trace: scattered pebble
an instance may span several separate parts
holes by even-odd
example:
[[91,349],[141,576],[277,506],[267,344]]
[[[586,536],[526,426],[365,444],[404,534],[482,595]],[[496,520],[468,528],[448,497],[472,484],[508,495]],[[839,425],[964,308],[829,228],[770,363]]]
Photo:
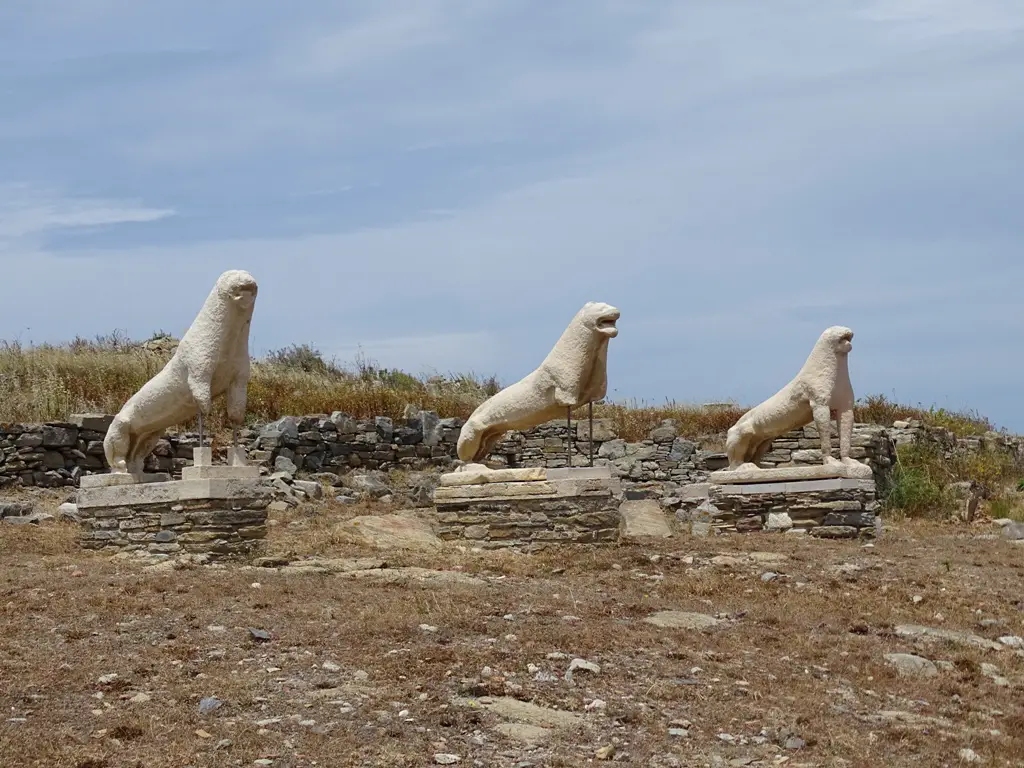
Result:
[[271,641],[271,636],[269,632],[261,629],[249,627],[248,631],[251,639],[259,643]]
[[445,753],[438,753],[434,755],[434,763],[442,765],[451,765],[461,761],[461,757],[455,754]]
[[608,760],[612,758],[615,753],[616,749],[614,745],[606,745],[595,751],[595,758],[599,760]]
[[224,702],[216,697],[206,697],[200,700],[198,709],[200,714],[203,715],[208,714],[222,707]]
[[321,664],[321,668],[329,672],[337,672],[341,670],[340,665],[330,661],[326,661]]

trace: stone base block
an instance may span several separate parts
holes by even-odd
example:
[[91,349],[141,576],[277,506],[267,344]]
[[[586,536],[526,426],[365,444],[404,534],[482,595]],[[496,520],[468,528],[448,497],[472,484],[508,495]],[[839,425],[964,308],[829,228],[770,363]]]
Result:
[[723,469],[711,473],[708,478],[709,482],[720,485],[735,484],[753,484],[776,483],[820,479],[869,479],[873,477],[873,472],[870,466],[858,461],[850,461],[845,463],[841,463],[763,468],[752,465],[744,465],[734,470]]
[[81,547],[97,550],[124,551],[142,550],[153,553],[180,553],[209,554],[213,559],[253,555],[266,534],[267,507],[273,495],[270,488],[254,481],[189,480],[79,489],[77,504],[82,526]]
[[171,481],[171,476],[167,473],[145,473],[135,474],[119,472],[115,473],[84,475],[79,480],[80,488],[97,488]]
[[880,525],[874,480],[870,479],[831,478],[811,480],[795,480],[783,482],[720,484],[714,482],[691,487],[689,494],[684,488],[681,507],[677,515],[679,522],[694,531],[706,532],[710,530],[743,532],[760,531],[785,532],[805,532],[821,538],[850,538],[874,536]]
[[[622,494],[619,480],[612,477],[608,467],[566,468],[562,469],[490,470],[475,467],[468,472],[456,472],[443,476],[434,498],[439,526],[437,533],[442,540],[466,539],[488,548],[509,547],[550,543],[589,543],[615,541],[619,535],[621,519],[619,508]],[[468,475],[479,482],[460,482],[459,475]]]
[[182,467],[182,480],[226,479],[245,480],[259,480],[261,472],[259,466],[205,465]]

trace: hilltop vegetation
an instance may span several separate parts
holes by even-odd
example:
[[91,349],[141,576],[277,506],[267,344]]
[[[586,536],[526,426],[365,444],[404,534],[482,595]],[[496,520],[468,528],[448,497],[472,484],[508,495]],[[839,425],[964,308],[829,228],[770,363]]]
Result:
[[[400,418],[407,405],[436,411],[443,417],[467,417],[477,405],[502,387],[495,377],[472,374],[413,375],[399,370],[383,368],[362,356],[348,365],[326,359],[309,344],[294,344],[255,360],[249,388],[249,418],[253,423],[273,420],[281,416],[343,411],[355,417],[386,416]],[[142,343],[117,332],[94,339],[77,338],[64,344],[29,345],[0,341],[0,421],[22,423],[60,420],[75,412],[114,412],[168,361],[176,342],[161,332]],[[612,420],[622,438],[641,439],[664,419],[676,419],[682,435],[698,437],[723,433],[746,409],[740,405],[710,408],[668,400],[658,405],[635,401],[597,404],[595,414]],[[888,424],[898,419],[915,419],[949,428],[959,436],[981,434],[994,428],[982,415],[900,405],[878,394],[864,398],[858,405],[857,420]],[[214,427],[224,424],[222,405],[214,415]]]

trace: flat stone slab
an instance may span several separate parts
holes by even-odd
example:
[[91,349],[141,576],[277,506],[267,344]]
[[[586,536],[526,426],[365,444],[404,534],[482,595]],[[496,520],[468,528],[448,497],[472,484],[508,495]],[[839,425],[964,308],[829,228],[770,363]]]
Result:
[[618,479],[607,476],[587,476],[591,473],[551,477],[551,473],[559,470],[548,470],[548,480],[503,482],[439,486],[434,493],[433,500],[436,506],[519,499],[554,499],[585,495],[612,495],[620,492],[621,483]]
[[597,466],[591,467],[578,467],[552,468],[546,470],[548,480],[610,480],[612,476],[610,467],[606,466]]
[[702,630],[714,628],[722,624],[721,620],[709,615],[700,613],[667,610],[658,612],[645,618],[645,622],[664,628],[694,630]]
[[734,470],[719,470],[710,474],[708,478],[708,482],[720,485],[754,483],[783,483],[791,481],[826,479],[870,479],[874,476],[871,467],[865,464],[822,464],[817,465],[764,468],[741,468]]
[[80,488],[99,488],[115,486],[135,485],[139,484],[171,481],[171,475],[167,473],[144,473],[136,474],[120,473],[114,473],[83,475],[79,481]]
[[547,471],[544,467],[526,468],[500,469],[478,468],[482,465],[467,465],[458,471],[448,473],[441,475],[439,483],[441,487],[450,486],[479,485],[493,483],[510,483],[519,482],[542,481],[548,479]]
[[523,723],[544,728],[568,728],[580,725],[584,722],[583,718],[570,712],[556,710],[508,697],[483,697],[479,698],[455,698],[454,703],[460,706],[491,711],[503,719],[518,723]]
[[271,488],[260,481],[224,479],[206,479],[143,483],[78,489],[77,506],[79,510],[101,507],[129,507],[137,505],[159,504],[177,501],[189,501],[206,499],[261,498],[271,493]]
[[443,542],[434,534],[431,523],[418,517],[400,514],[357,517],[339,524],[337,530],[351,540],[383,549],[404,549],[431,550],[439,548]]
[[403,567],[337,572],[337,577],[377,582],[381,584],[414,585],[429,587],[447,588],[454,585],[469,586],[485,586],[487,582],[482,579],[457,571],[442,571],[410,566]]
[[938,667],[929,659],[912,654],[902,653],[889,653],[884,655],[886,662],[895,668],[898,674],[905,677],[933,677],[939,674]]
[[621,517],[620,532],[623,537],[630,538],[652,537],[665,538],[672,536],[672,530],[667,516],[659,503],[654,500],[646,499],[644,500],[629,500],[622,502],[619,507]]
[[989,650],[999,651],[1005,648],[1004,644],[981,637],[970,632],[908,624],[895,626],[894,630],[897,635],[907,637],[915,637],[933,640],[944,640],[955,644]]
[[259,466],[204,465],[184,467],[181,472],[182,480],[226,479],[249,480],[257,480],[261,477]]
[[496,726],[494,730],[503,735],[514,740],[530,745],[538,744],[549,739],[553,730],[550,729],[526,723],[501,723]]

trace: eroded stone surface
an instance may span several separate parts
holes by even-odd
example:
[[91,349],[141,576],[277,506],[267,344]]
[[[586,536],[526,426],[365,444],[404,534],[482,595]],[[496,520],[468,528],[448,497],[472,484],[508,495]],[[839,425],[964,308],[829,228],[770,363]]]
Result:
[[920,625],[905,624],[895,626],[894,631],[898,636],[922,638],[928,640],[944,640],[955,644],[975,647],[981,649],[998,651],[1004,648],[1002,644],[965,631],[929,627]]
[[893,666],[901,676],[912,677],[932,677],[938,675],[938,668],[931,660],[914,654],[900,653],[889,653],[884,655],[886,662]]
[[410,514],[400,512],[392,515],[368,516],[360,516],[339,524],[338,531],[351,540],[384,549],[411,549],[428,550],[440,548],[442,542],[434,533],[431,525],[428,521]]
[[602,399],[607,392],[607,348],[609,340],[617,335],[616,321],[621,317],[618,308],[599,302],[589,302],[582,307],[539,367],[524,378],[499,392],[480,405],[471,415],[462,428],[458,443],[458,457],[467,462],[475,462],[485,458],[504,433],[513,429],[525,429],[565,415],[566,409]]
[[[852,348],[853,330],[843,326],[833,326],[826,329],[817,340],[809,356],[794,379],[772,397],[745,413],[727,433],[726,449],[730,470],[758,471],[758,463],[768,451],[774,438],[813,421],[819,434],[823,464],[844,466],[850,472],[871,471],[850,456],[853,419],[854,395],[848,369],[848,355]],[[831,456],[831,413],[835,413],[839,429],[839,461]]]
[[244,421],[250,366],[248,338],[258,285],[252,275],[242,270],[229,270],[220,276],[190,328],[186,332],[168,363],[133,396],[113,419],[103,442],[106,459],[112,473],[141,474],[144,461],[160,440],[166,428],[210,412],[214,398],[225,396],[229,422],[240,427]]
[[458,705],[473,708],[480,708],[494,713],[505,720],[546,728],[570,728],[583,724],[583,718],[570,712],[556,710],[508,697],[487,697],[479,699],[459,698],[454,701]]
[[673,534],[667,517],[659,502],[652,500],[628,500],[619,505],[619,511],[621,518],[621,536],[628,538],[654,537],[661,538],[669,537]]

